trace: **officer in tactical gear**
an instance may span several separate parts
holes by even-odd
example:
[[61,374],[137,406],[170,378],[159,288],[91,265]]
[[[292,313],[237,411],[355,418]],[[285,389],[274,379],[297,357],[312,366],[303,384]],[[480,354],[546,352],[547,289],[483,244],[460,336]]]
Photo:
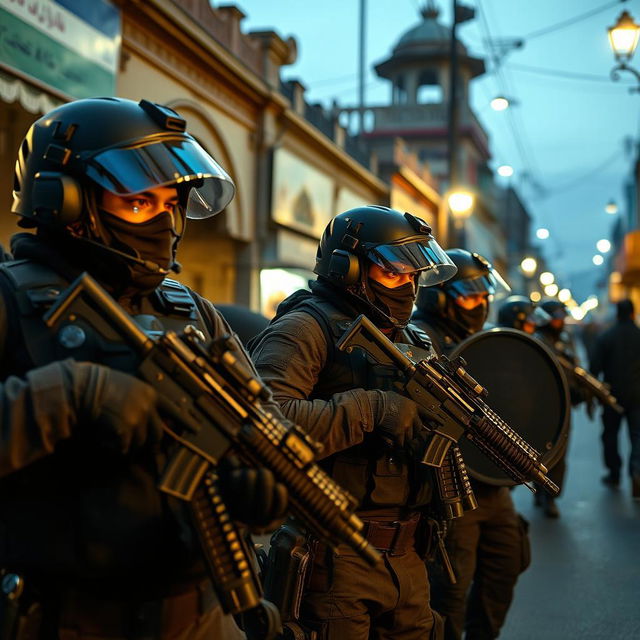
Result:
[[498,311],[497,322],[498,326],[516,329],[531,335],[535,334],[538,327],[550,321],[549,315],[526,296],[518,295],[512,295],[505,299]]
[[[155,489],[168,455],[153,388],[125,372],[135,370],[136,358],[125,344],[103,343],[99,334],[69,323],[54,336],[41,317],[74,278],[87,270],[146,331],[178,331],[192,324],[210,338],[232,333],[212,304],[166,275],[179,269],[176,252],[187,218],[207,218],[223,210],[235,194],[232,179],[185,130],[186,123],[174,110],[143,100],[139,103],[116,98],[78,100],[61,106],[34,122],[21,145],[15,171],[13,212],[20,216],[20,225],[36,231],[13,236],[11,247],[15,259],[0,264],[0,362],[2,366],[0,444],[0,634],[3,640],[50,638],[243,638],[231,617],[223,615],[214,594],[185,505]],[[282,514],[287,494],[269,472],[234,468],[220,478],[227,501],[253,506],[244,510],[250,524],[261,525]],[[240,357],[252,367],[239,346]]]
[[323,637],[363,640],[373,637],[402,639],[435,637],[434,616],[429,605],[429,585],[423,555],[426,535],[422,513],[432,497],[428,469],[419,463],[417,451],[425,433],[422,414],[415,402],[393,391],[397,370],[374,364],[359,349],[348,353],[336,350],[336,343],[356,317],[363,313],[395,343],[409,343],[417,358],[430,354],[429,338],[409,322],[419,285],[434,285],[451,277],[457,270],[435,241],[427,224],[413,215],[380,206],[362,206],[337,215],[326,228],[318,247],[315,269],[317,280],[310,283],[311,291],[299,290],[281,303],[272,322],[249,346],[259,374],[270,386],[285,415],[307,430],[312,438],[323,444],[321,465],[358,500],[357,514],[365,523],[365,536],[383,555],[383,562],[373,569],[342,545],[335,552],[320,543],[315,548],[301,603],[299,623]]
[[[528,567],[529,545],[526,522],[516,511],[508,488],[490,485],[471,478],[472,487],[479,507],[452,521],[445,542],[457,581],[454,585],[441,568],[434,565],[430,570],[432,607],[445,618],[445,640],[460,640],[464,631],[466,640],[497,638],[506,617],[518,576]],[[498,289],[509,290],[508,285],[484,257],[461,249],[450,249],[446,253],[459,270],[453,278],[433,288],[420,291],[413,321],[432,338],[436,351],[448,356],[459,342],[481,330],[488,316],[490,300]]]

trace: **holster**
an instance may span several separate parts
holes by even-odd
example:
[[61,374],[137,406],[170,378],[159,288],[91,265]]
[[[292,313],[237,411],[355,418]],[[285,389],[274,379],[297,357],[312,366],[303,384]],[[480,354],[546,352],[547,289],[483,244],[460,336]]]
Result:
[[275,604],[280,611],[283,623],[294,622],[299,619],[302,596],[308,579],[314,544],[305,534],[300,531],[292,521],[288,521],[273,534],[271,540],[264,584],[265,598]]

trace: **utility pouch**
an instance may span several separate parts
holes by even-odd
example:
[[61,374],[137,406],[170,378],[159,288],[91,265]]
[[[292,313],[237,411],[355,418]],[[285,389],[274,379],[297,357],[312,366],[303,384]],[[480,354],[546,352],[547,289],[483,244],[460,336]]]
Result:
[[300,606],[304,588],[308,579],[312,558],[311,548],[313,544],[308,539],[292,522],[288,521],[274,533],[271,540],[264,584],[265,598],[275,604],[280,611],[283,623],[299,620]]

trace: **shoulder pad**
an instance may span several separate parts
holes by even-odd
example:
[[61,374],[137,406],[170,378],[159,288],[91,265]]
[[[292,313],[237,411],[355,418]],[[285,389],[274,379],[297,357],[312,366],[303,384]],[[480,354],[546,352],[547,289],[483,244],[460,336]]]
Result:
[[166,277],[156,292],[157,296],[164,312],[168,314],[174,314],[189,317],[194,315],[196,311],[196,303],[188,288],[184,285]]
[[411,322],[406,328],[407,333],[409,334],[412,339],[412,341],[416,343],[416,346],[422,347],[426,349],[433,349],[433,343],[429,335],[422,329],[416,325]]

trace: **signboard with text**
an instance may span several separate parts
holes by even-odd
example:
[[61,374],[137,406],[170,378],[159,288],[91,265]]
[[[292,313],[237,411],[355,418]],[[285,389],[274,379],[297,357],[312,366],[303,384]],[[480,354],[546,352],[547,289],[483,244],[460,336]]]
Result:
[[114,95],[121,36],[120,13],[108,0],[0,0],[0,63],[10,69],[14,69],[74,98]]

